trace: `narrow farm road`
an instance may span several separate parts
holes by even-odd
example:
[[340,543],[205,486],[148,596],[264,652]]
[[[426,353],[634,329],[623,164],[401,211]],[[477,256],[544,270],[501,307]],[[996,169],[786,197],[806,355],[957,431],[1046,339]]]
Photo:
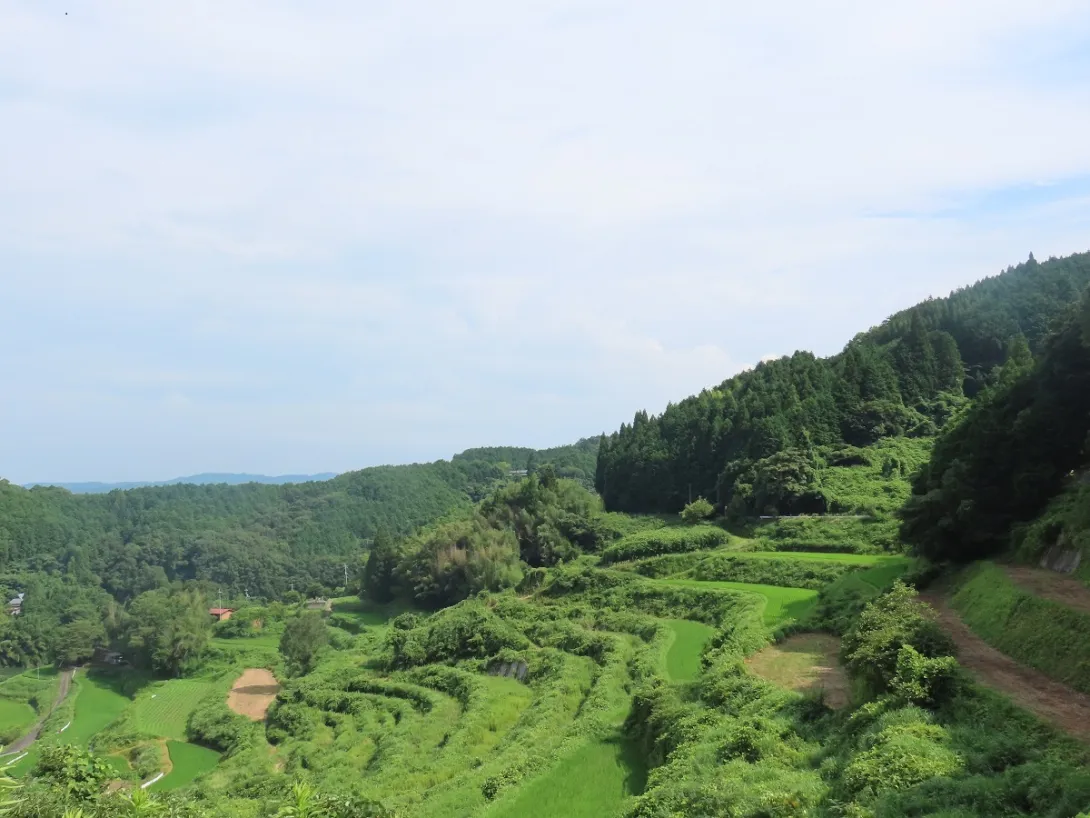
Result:
[[1038,568],[1022,565],[1006,564],[1001,566],[1015,584],[1027,592],[1085,613],[1090,613],[1090,588],[1074,577],[1047,569]]
[[0,756],[6,756],[21,753],[31,746],[39,737],[44,722],[65,699],[68,695],[75,669],[71,668],[62,671],[59,677],[58,692],[49,710],[34,726],[26,735],[9,745]]
[[941,626],[953,638],[958,650],[958,660],[980,683],[1007,696],[1020,706],[1032,712],[1058,729],[1084,741],[1090,741],[1090,697],[1051,679],[1038,671],[1023,665],[990,646],[968,628],[943,596],[925,592],[920,598],[936,608]]

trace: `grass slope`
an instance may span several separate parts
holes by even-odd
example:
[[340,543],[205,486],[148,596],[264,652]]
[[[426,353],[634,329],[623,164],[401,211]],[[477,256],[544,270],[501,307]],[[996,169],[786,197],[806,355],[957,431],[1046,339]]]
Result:
[[1030,594],[1017,587],[1003,570],[993,563],[985,562],[972,567],[950,601],[967,626],[989,644],[1012,658],[1084,693],[1090,693],[1090,616],[1062,605]]
[[26,702],[0,697],[0,737],[9,742],[19,737],[33,724],[37,717],[35,710]]

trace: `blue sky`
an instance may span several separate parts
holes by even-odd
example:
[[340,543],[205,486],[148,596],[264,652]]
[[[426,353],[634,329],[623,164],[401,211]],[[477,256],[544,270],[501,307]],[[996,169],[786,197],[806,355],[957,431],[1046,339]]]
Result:
[[1090,249],[1090,7],[1085,2],[745,3],[701,2],[327,2],[61,3],[0,1],[0,455],[0,474],[14,481],[162,479],[198,471],[313,472],[439,458],[476,444],[555,445],[614,428],[641,407],[654,411],[765,358],[803,348],[827,355],[895,310],[999,271],[1014,262]]

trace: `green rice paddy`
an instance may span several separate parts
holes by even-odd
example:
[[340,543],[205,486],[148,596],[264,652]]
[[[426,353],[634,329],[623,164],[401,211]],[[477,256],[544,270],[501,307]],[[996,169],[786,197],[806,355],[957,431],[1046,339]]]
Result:
[[212,682],[177,679],[155,684],[144,690],[133,704],[133,713],[135,725],[139,731],[171,739],[184,740],[186,736],[185,728],[189,717],[199,702],[212,688]]
[[74,715],[71,724],[63,734],[64,742],[81,746],[87,746],[93,737],[118,717],[131,703],[131,699],[119,691],[117,680],[106,676],[84,674],[79,673],[74,680],[72,694],[76,695]]
[[220,754],[213,750],[183,741],[167,740],[167,747],[172,766],[170,773],[148,788],[152,791],[161,791],[181,788],[191,783],[199,776],[215,768],[219,761]]
[[757,594],[766,600],[762,621],[768,626],[775,627],[789,620],[801,621],[812,609],[816,603],[817,591],[795,588],[725,581],[704,581],[672,579],[656,580],[664,584],[695,588],[745,592]]
[[690,681],[698,676],[700,669],[700,657],[704,647],[715,632],[714,628],[706,624],[688,620],[672,619],[667,621],[676,636],[670,646],[666,658],[666,668],[669,678],[674,681]]
[[523,786],[490,815],[494,818],[605,818],[619,814],[624,801],[644,791],[647,772],[645,763],[636,749],[617,736],[603,739],[592,739],[578,747],[547,772]]

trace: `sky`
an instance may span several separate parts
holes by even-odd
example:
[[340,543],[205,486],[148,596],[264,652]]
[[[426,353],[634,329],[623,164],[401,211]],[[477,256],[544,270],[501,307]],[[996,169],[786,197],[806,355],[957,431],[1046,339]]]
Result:
[[891,313],[1026,260],[1090,250],[1090,5],[1083,0],[919,0],[908,2],[477,0],[456,3],[245,0],[175,3],[0,0],[0,474],[14,482],[164,479],[195,472],[308,473],[442,458],[477,445],[554,446],[616,428],[641,408],[654,412],[766,358],[805,348],[826,356]]

